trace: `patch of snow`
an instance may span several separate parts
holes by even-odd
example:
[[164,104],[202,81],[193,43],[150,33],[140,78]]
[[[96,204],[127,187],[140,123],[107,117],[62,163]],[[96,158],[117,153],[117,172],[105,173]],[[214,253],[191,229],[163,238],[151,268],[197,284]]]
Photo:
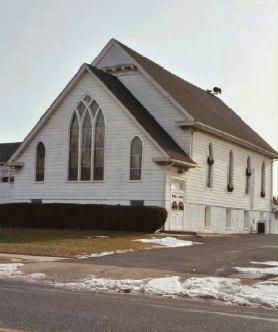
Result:
[[97,238],[110,238],[110,236],[104,236],[98,235],[100,236],[94,236]]
[[98,253],[87,254],[85,253],[81,255],[77,256],[77,258],[82,259],[92,258],[96,258],[105,256],[109,255],[120,254],[130,252],[134,252],[134,250],[132,249],[126,249],[124,250],[120,250],[110,251]]
[[182,284],[188,296],[193,297],[211,298],[234,304],[245,305],[268,306],[266,307],[277,308],[277,289],[276,285],[270,284],[258,283],[252,286],[245,285],[241,285],[240,279],[234,278],[223,278],[208,277],[204,278],[191,278],[187,280]]
[[43,273],[34,273],[27,275],[27,278],[31,280],[41,280],[46,278],[46,275]]
[[194,244],[201,244],[199,243],[185,240],[181,240],[174,237],[169,237],[159,238],[151,237],[153,238],[145,239],[137,239],[132,241],[139,241],[139,242],[155,244],[162,246],[171,247],[176,247],[191,246]]
[[274,261],[258,262],[253,261],[249,262],[252,264],[261,265],[278,266],[278,262]]
[[5,264],[0,264],[0,278],[10,277],[13,276],[22,274],[22,272],[17,269],[25,264],[19,263],[7,263]]
[[184,293],[184,289],[181,284],[179,280],[180,278],[176,276],[170,276],[172,277],[156,278],[152,279],[146,282],[145,286],[144,287],[144,292],[148,294],[163,295],[170,295],[174,296],[177,295],[181,295]]
[[175,276],[149,279],[133,280],[129,279],[117,280],[101,278],[91,276],[78,282],[64,283],[55,283],[54,286],[82,290],[119,292],[136,293],[143,293],[151,295],[195,297],[216,299],[227,303],[234,304],[256,306],[265,306],[273,308],[277,308],[277,289],[275,284],[269,283],[258,283],[252,286],[241,285],[240,279],[234,278],[222,278],[210,277],[200,278],[192,277],[181,283],[179,276]]
[[260,268],[252,267],[232,267],[235,269],[240,273],[252,278],[259,278],[271,275],[273,276],[277,275],[277,267]]
[[143,291],[144,285],[147,279],[137,280],[127,279],[117,280],[102,278],[95,278],[94,276],[90,276],[78,282],[60,283],[53,284],[58,287],[62,287],[76,289],[80,290],[82,289],[94,291],[112,291],[123,292],[127,290],[131,292],[139,292]]

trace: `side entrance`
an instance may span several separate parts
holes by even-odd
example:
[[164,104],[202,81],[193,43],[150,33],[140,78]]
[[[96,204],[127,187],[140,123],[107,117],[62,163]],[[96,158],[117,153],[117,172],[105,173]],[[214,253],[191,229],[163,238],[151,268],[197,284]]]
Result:
[[184,215],[185,193],[185,181],[179,179],[173,178],[171,180],[171,200],[170,215],[170,219],[169,230],[172,231],[183,231],[184,229]]

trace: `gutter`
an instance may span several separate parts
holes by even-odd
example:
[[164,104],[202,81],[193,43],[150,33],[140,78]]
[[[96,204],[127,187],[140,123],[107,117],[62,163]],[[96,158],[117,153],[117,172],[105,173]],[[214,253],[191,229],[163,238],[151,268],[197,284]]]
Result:
[[195,164],[189,163],[190,162],[185,162],[183,161],[170,158],[163,158],[157,157],[159,158],[153,158],[153,161],[159,164],[164,164],[168,166],[177,166],[185,168],[192,168],[199,167]]
[[254,144],[243,139],[237,137],[228,133],[215,128],[200,122],[196,121],[176,121],[177,125],[182,128],[189,128],[191,127],[209,133],[240,145],[265,155],[271,158],[276,160],[277,158],[277,153],[271,152]]

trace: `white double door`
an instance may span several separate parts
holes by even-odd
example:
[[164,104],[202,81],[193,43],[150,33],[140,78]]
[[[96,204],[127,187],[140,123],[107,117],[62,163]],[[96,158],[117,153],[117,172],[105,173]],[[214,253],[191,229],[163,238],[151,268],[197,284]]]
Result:
[[170,231],[180,231],[184,230],[184,204],[185,196],[184,191],[180,190],[172,190],[171,193],[171,201],[170,222]]

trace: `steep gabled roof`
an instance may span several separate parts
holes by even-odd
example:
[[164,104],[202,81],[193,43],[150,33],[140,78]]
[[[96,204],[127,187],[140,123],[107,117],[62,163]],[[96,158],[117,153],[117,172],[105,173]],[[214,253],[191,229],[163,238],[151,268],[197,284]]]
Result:
[[45,124],[73,87],[78,81],[83,73],[86,71],[90,73],[99,80],[126,109],[135,119],[148,134],[151,138],[166,154],[171,160],[180,162],[187,167],[193,167],[196,165],[168,134],[156,121],[153,117],[144,107],[127,89],[116,77],[100,70],[88,64],[83,64],[75,75],[55,100],[47,111],[45,112],[36,125],[27,136],[18,150],[12,152],[8,158],[9,163],[12,163],[24,150],[37,133]]
[[174,99],[188,112],[192,115],[195,120],[209,126],[239,138],[257,146],[273,154],[277,154],[277,152],[261,137],[251,128],[231,109],[219,98],[208,93],[204,90],[188,82],[164,69],[164,68],[133,50],[125,45],[118,41],[114,40],[121,47],[140,65],[141,65],[145,72],[149,75]]
[[0,143],[0,164],[3,163],[5,163],[17,149],[20,145],[22,143],[18,142],[15,142],[17,143]]
[[187,155],[158,123],[155,119],[144,107],[115,76],[111,75],[100,70],[95,67],[88,65],[90,69],[105,85],[114,95],[125,107],[154,140],[167,154],[171,159],[180,161],[191,164],[193,167],[196,163],[187,156]]

